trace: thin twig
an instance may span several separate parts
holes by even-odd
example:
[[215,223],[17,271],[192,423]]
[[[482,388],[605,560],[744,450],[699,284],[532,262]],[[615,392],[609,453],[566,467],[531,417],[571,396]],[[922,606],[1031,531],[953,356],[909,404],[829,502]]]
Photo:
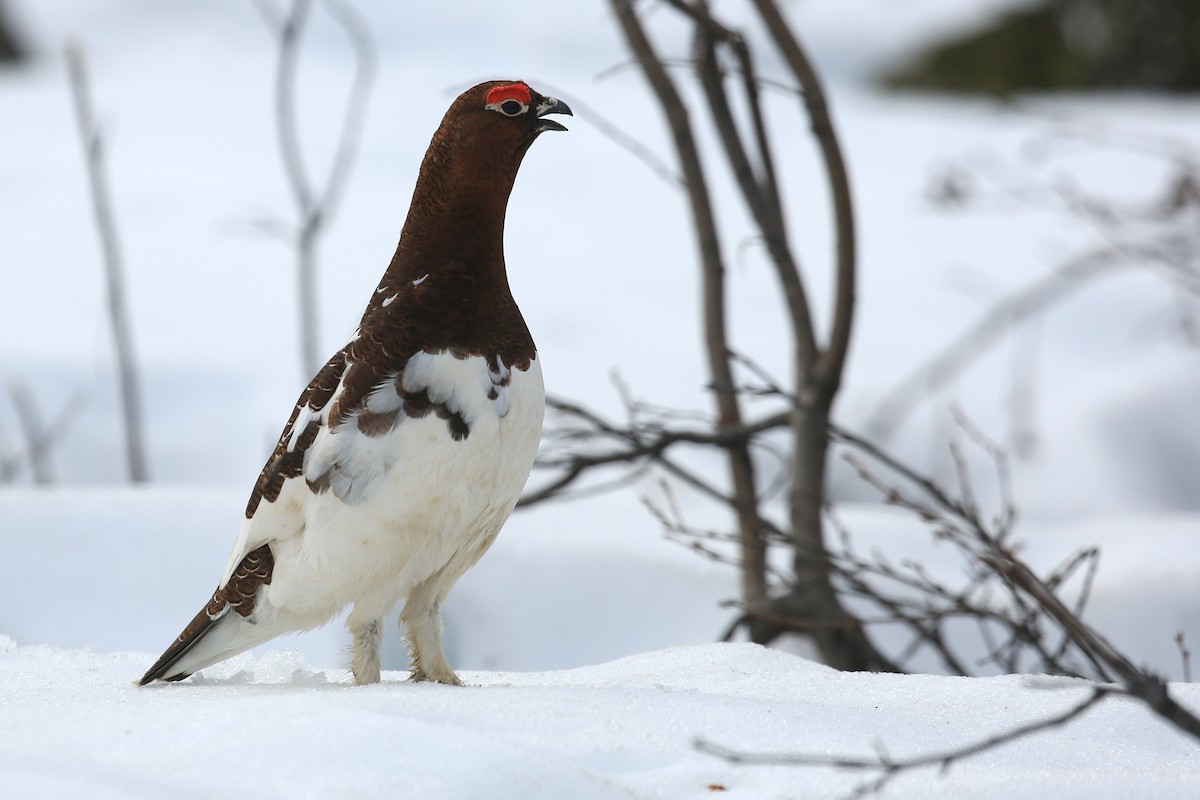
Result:
[[539,79],[538,83],[542,90],[560,99],[567,101],[576,117],[586,122],[594,129],[640,161],[653,173],[666,184],[677,190],[686,190],[682,176],[654,152],[651,148],[581,99],[546,82]]
[[1174,639],[1177,645],[1181,658],[1183,681],[1187,683],[1191,682],[1190,650],[1187,648],[1183,631],[1178,631]]
[[831,767],[846,770],[879,772],[879,779],[869,785],[865,792],[861,790],[854,796],[877,791],[902,772],[935,766],[944,771],[955,763],[1014,741],[1068,724],[1081,716],[1115,691],[1111,687],[1092,686],[1089,696],[1060,714],[1021,725],[999,734],[959,747],[905,759],[895,759],[882,752],[872,757],[847,756],[843,757],[800,753],[755,753],[732,749],[702,739],[696,740],[694,744],[697,750],[735,764]]

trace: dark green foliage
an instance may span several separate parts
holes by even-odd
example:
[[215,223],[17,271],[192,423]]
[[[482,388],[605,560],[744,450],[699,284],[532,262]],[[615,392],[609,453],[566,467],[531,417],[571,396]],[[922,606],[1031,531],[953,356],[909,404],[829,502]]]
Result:
[[986,29],[932,46],[909,63],[885,75],[882,83],[892,88],[923,88],[947,91],[1001,94],[1032,90],[1143,89],[1180,92],[1200,90],[1200,0],[1045,0],[1039,5],[1000,16]]

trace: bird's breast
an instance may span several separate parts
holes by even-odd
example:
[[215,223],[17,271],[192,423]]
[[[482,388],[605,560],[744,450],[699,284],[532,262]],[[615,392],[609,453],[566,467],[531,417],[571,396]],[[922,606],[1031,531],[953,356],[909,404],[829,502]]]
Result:
[[534,358],[525,369],[514,368],[499,358],[442,351],[414,353],[400,372],[384,375],[351,415],[322,432],[306,455],[303,477],[314,494],[330,493],[348,505],[368,504],[389,505],[394,500],[376,495],[384,485],[407,494],[422,492],[436,498],[450,492],[460,497],[473,493],[483,498],[512,491],[506,473],[521,472],[521,482],[527,477],[539,441],[545,400],[539,364]]
[[[435,573],[462,549],[486,546],[510,514],[529,475],[539,445],[544,405],[544,392],[539,362],[533,358],[523,370],[480,356],[460,357],[444,351],[411,357],[403,373],[389,378],[370,394],[361,410],[336,427],[325,428],[310,448],[297,488],[308,496],[303,503],[303,534],[277,543],[278,573],[293,576],[271,589],[273,602],[298,607],[343,603],[372,586],[409,587]],[[320,597],[296,597],[311,580],[324,587]]]

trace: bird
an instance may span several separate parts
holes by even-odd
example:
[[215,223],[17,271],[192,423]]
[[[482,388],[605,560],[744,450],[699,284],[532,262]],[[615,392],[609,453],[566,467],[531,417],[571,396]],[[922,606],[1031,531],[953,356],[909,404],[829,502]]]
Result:
[[281,635],[318,628],[349,607],[346,623],[352,637],[350,668],[356,685],[379,682],[382,623],[399,602],[412,658],[410,680],[462,685],[444,654],[440,606],[456,581],[486,553],[511,513],[530,474],[540,441],[545,404],[543,377],[534,340],[509,288],[504,253],[505,212],[523,156],[542,132],[568,130],[548,114],[572,115],[566,102],[540,94],[523,81],[483,82],[463,92],[448,108],[425,153],[396,250],[348,343],[328,360],[302,392],[251,492],[228,566],[211,598],[138,682],[176,681]]

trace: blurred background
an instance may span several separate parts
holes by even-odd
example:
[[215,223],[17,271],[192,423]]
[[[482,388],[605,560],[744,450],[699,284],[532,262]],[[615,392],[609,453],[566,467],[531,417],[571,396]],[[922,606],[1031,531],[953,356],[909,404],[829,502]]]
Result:
[[[162,571],[172,606],[125,638],[98,636],[94,620],[69,628],[17,612],[19,580],[0,606],[0,632],[61,644],[158,649],[202,602],[224,562],[246,496],[312,366],[345,343],[394,248],[423,151],[451,98],[480,79],[520,78],[576,109],[569,133],[543,137],[528,157],[509,208],[507,257],[513,289],[539,345],[549,391],[618,419],[637,405],[710,412],[695,247],[667,128],[605,2],[444,3],[312,2],[284,63],[290,3],[152,0],[0,0],[0,529],[9,559],[59,558],[66,547],[91,563],[76,579],[93,587],[121,584],[128,570]],[[778,4],[821,73],[848,166],[860,231],[857,323],[834,417],[939,479],[956,479],[946,442],[956,436],[955,408],[1010,456],[1014,495],[1032,551],[1054,561],[1082,544],[1110,547],[1109,619],[1147,588],[1195,581],[1200,471],[1200,258],[1200,8],[1189,0],[785,0]],[[518,511],[496,551],[466,581],[457,607],[465,666],[548,668],[721,635],[734,614],[719,601],[737,597],[736,571],[664,540],[662,520],[640,502],[663,491],[659,472],[620,476],[620,489]],[[746,4],[718,2],[713,12],[743,31],[758,58],[785,197],[788,222],[820,330],[830,319],[834,242],[823,168],[787,72]],[[787,377],[791,345],[778,287],[730,172],[715,160],[710,175],[728,269],[730,342],[766,372]],[[876,545],[909,523],[880,517],[879,494],[838,462],[828,489]],[[1173,596],[1158,627],[1130,622],[1135,649],[1167,671],[1178,665],[1171,635],[1196,621],[1194,595]],[[676,14],[649,1],[638,5],[666,63],[685,82],[692,33]],[[728,528],[729,509],[683,493],[684,514],[695,528]],[[290,69],[295,161],[289,171],[279,125],[280,69]],[[496,595],[541,633],[542,650],[521,649],[519,623],[485,618]],[[90,171],[103,179],[110,240],[99,233]],[[595,635],[648,615],[662,620],[625,639]],[[573,618],[549,615],[550,597],[579,597]],[[719,458],[699,452],[694,469],[721,477]],[[991,478],[980,478],[980,503],[1004,500]],[[717,134],[700,127],[701,151],[716,159]],[[136,445],[129,447],[129,395],[136,397]],[[513,583],[543,587],[542,595],[514,592]],[[88,527],[115,538],[96,546]],[[746,399],[750,413],[773,401]]]

